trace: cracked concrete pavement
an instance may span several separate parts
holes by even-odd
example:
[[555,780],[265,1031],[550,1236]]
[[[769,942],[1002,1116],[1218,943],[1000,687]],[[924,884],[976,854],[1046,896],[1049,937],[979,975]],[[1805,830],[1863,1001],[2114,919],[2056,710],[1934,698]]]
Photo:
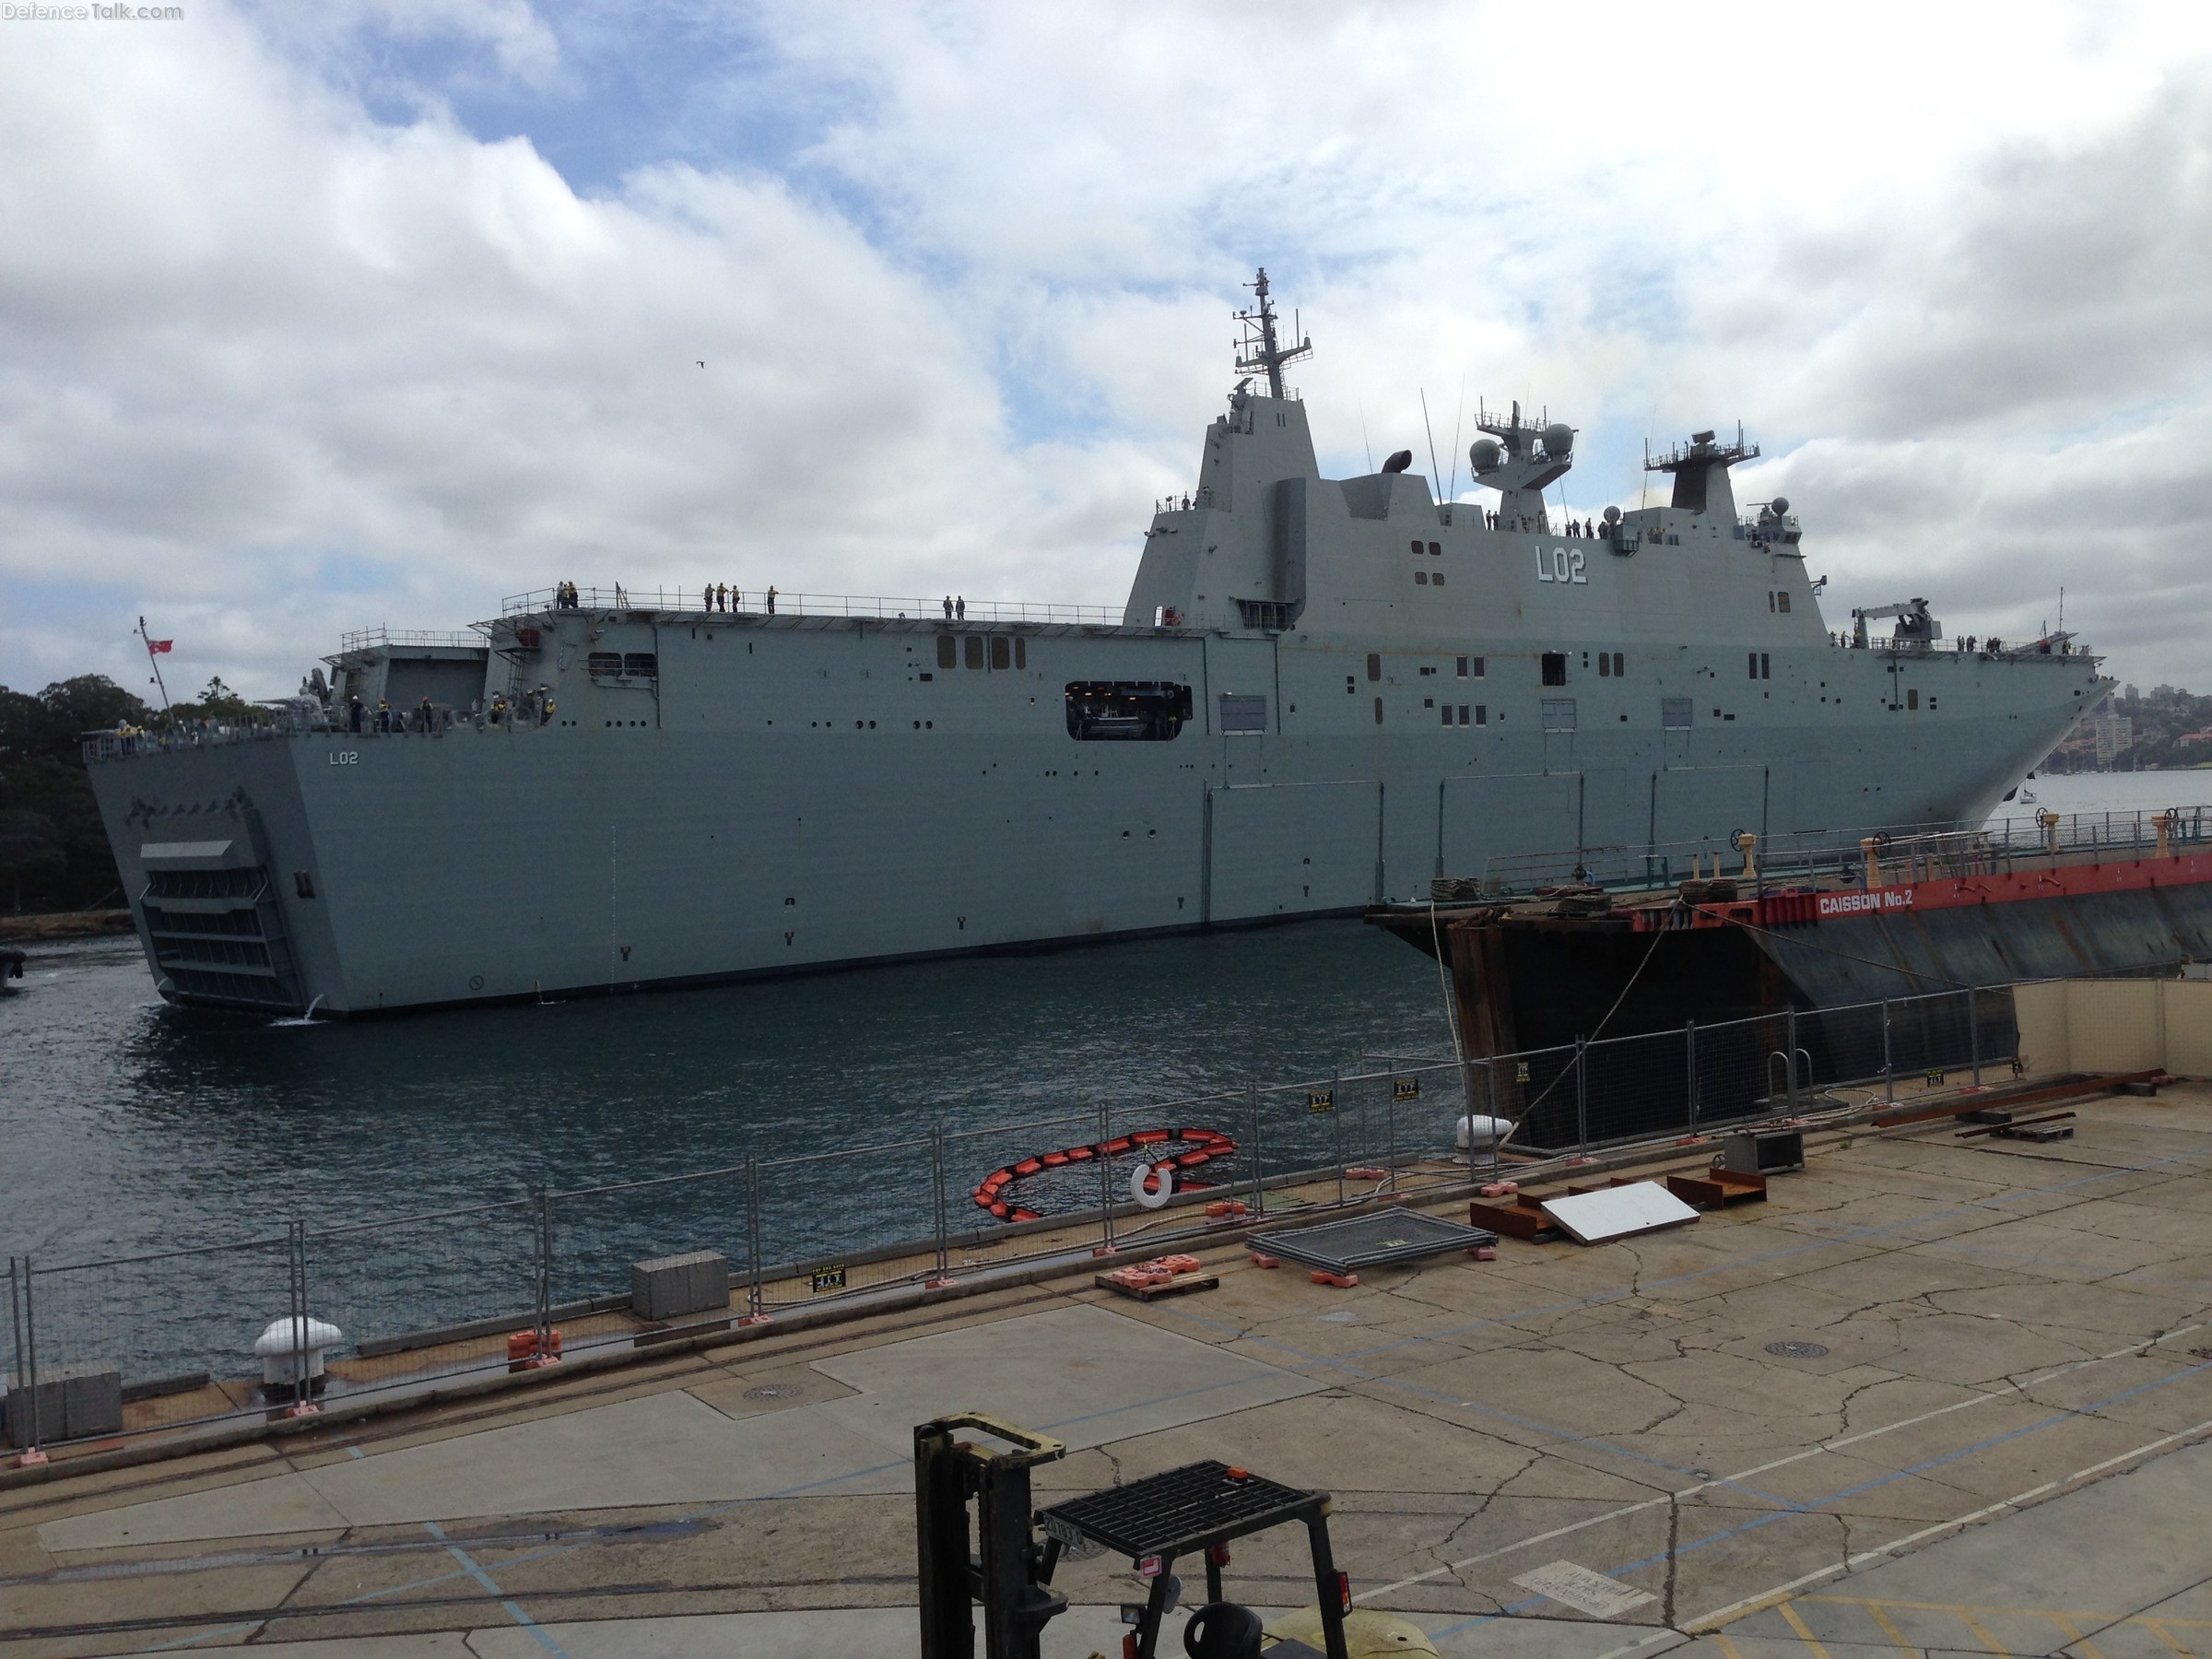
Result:
[[[911,1652],[913,1541],[904,1438],[911,1423],[945,1409],[993,1409],[1067,1438],[1071,1454],[1037,1473],[1041,1502],[1211,1456],[1335,1493],[1334,1547],[1363,1602],[1416,1616],[1447,1651],[1601,1657],[1697,1642],[1737,1659],[1771,1646],[1980,1647],[1972,1607],[2018,1626],[2088,1659],[2206,1651],[2202,1583],[2212,1575],[2212,1486],[2177,1477],[2212,1426],[2212,1089],[2188,1085],[2083,1105],[2075,1140],[2049,1146],[1958,1140],[1948,1120],[1900,1135],[1825,1137],[1804,1173],[1777,1179],[1769,1203],[1709,1214],[1694,1226],[1603,1247],[1503,1242],[1495,1263],[1447,1256],[1338,1290],[1220,1252],[1218,1291],[1139,1306],[1073,1279],[683,1355],[139,1468],[0,1488],[0,1641],[29,1656],[251,1646],[306,1655]],[[1049,1653],[1118,1650],[1117,1604],[1138,1594],[1126,1562],[1094,1559],[1061,1570],[1077,1611],[1046,1631]],[[1231,1594],[1263,1606],[1303,1600],[1301,1538],[1289,1530],[1237,1546]],[[1653,1598],[1613,1619],[1594,1618],[1515,1581],[1557,1561],[1590,1569]],[[2012,1599],[1966,1594],[2003,1533]],[[2100,1517],[2088,1531],[2053,1519],[2077,1508]],[[2065,1605],[2028,1592],[2065,1583]]]

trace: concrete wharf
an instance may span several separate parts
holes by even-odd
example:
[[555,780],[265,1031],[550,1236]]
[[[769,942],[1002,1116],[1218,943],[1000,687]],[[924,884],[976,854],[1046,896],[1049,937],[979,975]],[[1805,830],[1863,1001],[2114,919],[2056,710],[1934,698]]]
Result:
[[[1256,1267],[1239,1245],[1200,1251],[1220,1288],[1145,1305],[1106,1295],[1083,1273],[819,1324],[731,1331],[723,1346],[640,1350],[629,1365],[541,1372],[516,1386],[117,1468],[56,1464],[0,1477],[0,1642],[27,1656],[253,1649],[309,1659],[451,1655],[899,1654],[914,1652],[911,1425],[951,1409],[982,1409],[1065,1439],[1070,1456],[1038,1471],[1041,1503],[1211,1455],[1335,1494],[1335,1550],[1363,1604],[1403,1611],[1444,1652],[1616,1659],[1693,1644],[1721,1659],[1832,1659],[1944,1650],[2163,1659],[2212,1647],[2212,1087],[2080,1100],[2069,1141],[1960,1140],[1952,1119],[1812,1134],[1806,1171],[1774,1180],[1767,1202],[1710,1212],[1693,1226],[1596,1248],[1503,1240],[1492,1263],[1455,1255],[1369,1273],[1350,1290]],[[1127,1562],[1101,1558],[1062,1567],[1075,1609],[1046,1630],[1048,1654],[1119,1651],[1118,1606],[1138,1594]],[[1240,1544],[1232,1578],[1253,1602],[1299,1600],[1297,1542],[1286,1534]],[[1609,1605],[1569,1606],[1525,1582],[1566,1562],[1613,1582]],[[1687,1167],[1711,1149],[1668,1149],[1651,1168]]]

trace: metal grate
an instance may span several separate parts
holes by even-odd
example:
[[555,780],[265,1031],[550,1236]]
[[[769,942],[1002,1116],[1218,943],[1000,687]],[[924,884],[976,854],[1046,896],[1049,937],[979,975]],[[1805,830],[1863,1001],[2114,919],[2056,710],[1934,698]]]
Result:
[[1321,1225],[1253,1236],[1252,1241],[1265,1252],[1328,1271],[1347,1274],[1359,1267],[1411,1261],[1453,1251],[1496,1245],[1496,1233],[1420,1212],[1398,1210]]
[[1323,1495],[1292,1488],[1251,1473],[1232,1473],[1228,1465],[1209,1459],[1047,1508],[1039,1518],[1049,1536],[1085,1538],[1129,1558],[1186,1554],[1225,1533],[1252,1531],[1300,1517]]

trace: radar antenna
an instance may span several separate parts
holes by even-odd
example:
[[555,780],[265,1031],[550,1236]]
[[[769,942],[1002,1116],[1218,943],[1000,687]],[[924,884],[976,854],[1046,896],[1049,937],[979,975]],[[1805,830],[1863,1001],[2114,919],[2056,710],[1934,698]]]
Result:
[[1244,285],[1254,290],[1257,304],[1234,313],[1243,329],[1243,336],[1237,344],[1236,369],[1248,373],[1265,371],[1272,398],[1284,399],[1283,366],[1310,355],[1312,349],[1310,338],[1301,338],[1297,345],[1285,348],[1278,345],[1276,312],[1270,299],[1270,285],[1265,267],[1258,268],[1254,284]]

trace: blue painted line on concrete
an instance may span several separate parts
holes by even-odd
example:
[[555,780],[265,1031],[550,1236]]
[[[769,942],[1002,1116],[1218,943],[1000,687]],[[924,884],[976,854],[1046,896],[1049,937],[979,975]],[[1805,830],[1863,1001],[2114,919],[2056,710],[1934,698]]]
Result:
[[[488,1572],[457,1545],[449,1542],[446,1546],[450,1554],[462,1564],[466,1573],[500,1600],[500,1605],[512,1619],[529,1632],[541,1646],[560,1659],[571,1659],[554,1639],[491,1579]],[[425,1529],[443,1542],[447,1535],[436,1522],[424,1522]]]

